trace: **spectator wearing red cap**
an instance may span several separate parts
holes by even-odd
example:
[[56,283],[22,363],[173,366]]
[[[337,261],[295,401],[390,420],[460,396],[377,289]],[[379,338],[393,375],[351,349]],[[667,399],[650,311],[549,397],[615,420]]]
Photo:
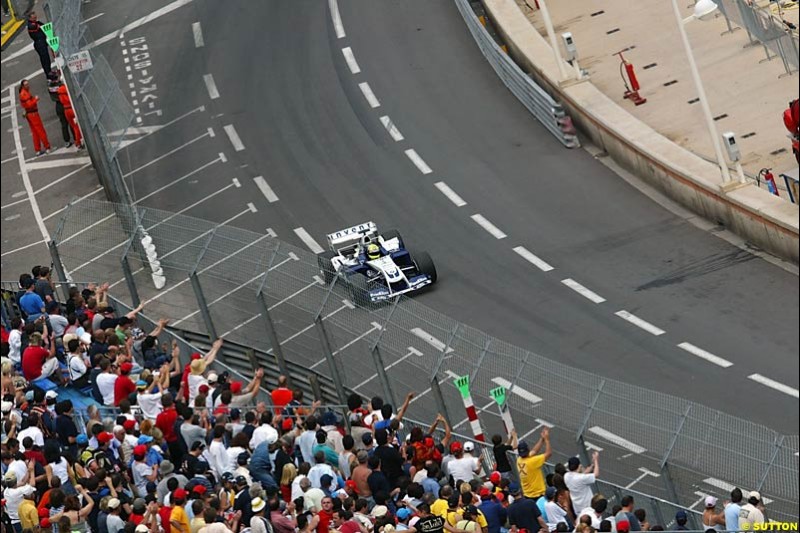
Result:
[[230,402],[230,407],[243,407],[254,404],[255,397],[259,390],[264,373],[263,368],[259,368],[255,373],[253,378],[250,383],[248,383],[246,387],[242,388],[242,382],[234,381],[230,384],[232,396],[233,396]]
[[463,445],[457,441],[450,444],[450,451],[453,457],[447,464],[448,473],[452,478],[455,486],[459,486],[462,481],[470,482],[481,469],[480,461],[472,456],[464,456],[463,449]]
[[187,491],[181,488],[177,488],[172,494],[172,502],[173,506],[170,516],[170,521],[171,531],[174,533],[191,533],[191,529],[188,516],[184,508],[188,495]]
[[133,449],[133,455],[134,461],[131,467],[133,475],[133,481],[136,488],[137,496],[144,497],[147,495],[146,486],[148,482],[156,482],[158,475],[158,464],[153,464],[152,466],[148,466],[145,460],[148,451],[146,444],[136,445]]
[[280,414],[285,406],[289,404],[293,399],[293,392],[288,386],[288,379],[284,374],[278,377],[278,386],[270,393],[273,405],[275,406],[275,414]]
[[114,383],[114,405],[118,406],[123,399],[128,399],[130,394],[136,392],[136,384],[130,379],[129,375],[133,368],[132,362],[124,362],[119,365],[119,375]]

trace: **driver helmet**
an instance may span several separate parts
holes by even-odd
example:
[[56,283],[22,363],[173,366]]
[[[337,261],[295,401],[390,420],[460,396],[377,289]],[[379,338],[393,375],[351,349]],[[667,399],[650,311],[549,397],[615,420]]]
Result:
[[380,258],[380,248],[376,243],[372,243],[367,246],[366,254],[368,259],[373,260]]

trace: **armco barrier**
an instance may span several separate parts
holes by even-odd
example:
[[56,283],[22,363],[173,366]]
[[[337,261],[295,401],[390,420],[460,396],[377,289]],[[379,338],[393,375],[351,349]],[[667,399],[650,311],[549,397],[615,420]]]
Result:
[[569,148],[579,147],[580,143],[572,127],[572,122],[560,103],[555,100],[532,80],[500,47],[481,23],[467,0],[457,0],[456,5],[482,53],[502,81],[506,86],[540,123],[562,143]]
[[[513,0],[483,0],[484,5],[515,61],[532,74],[537,83],[560,101],[579,129],[623,166],[685,207],[709,220],[720,223],[758,247],[795,264],[800,261],[800,214],[797,207],[751,185],[723,187],[718,167],[672,142],[635,118],[602,93],[588,80],[559,85],[559,70],[549,45],[535,30]],[[465,0],[454,0],[459,5]]]

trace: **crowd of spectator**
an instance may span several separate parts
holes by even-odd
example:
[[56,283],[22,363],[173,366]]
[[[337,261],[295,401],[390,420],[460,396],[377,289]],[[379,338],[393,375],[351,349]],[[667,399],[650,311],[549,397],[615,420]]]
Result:
[[[440,415],[427,428],[403,421],[414,394],[408,393],[399,409],[377,396],[367,400],[351,393],[345,409],[322,408],[319,402],[308,404],[288,376],[279,376],[267,402],[258,400],[266,377],[260,368],[246,384],[213,364],[224,343],[218,339],[207,353],[182,354],[178,344],[166,345],[158,341],[169,321],[163,318],[150,333],[138,328],[137,309],[120,317],[109,303],[107,285],[70,289],[67,302],[59,303],[46,266],[19,277],[18,316],[4,317],[2,345],[2,424],[3,524],[14,533],[84,532],[99,533],[366,533],[404,531],[415,533],[596,532],[660,531],[629,494],[614,504],[593,489],[601,471],[597,452],[586,466],[575,456],[548,473],[544,464],[552,456],[549,428],[543,428],[535,442],[518,439],[516,434],[493,436],[491,452],[484,457],[473,441],[454,439],[448,421]],[[740,529],[765,520],[760,494],[750,493],[746,502],[738,488],[719,511],[714,497],[706,498],[703,529]],[[68,390],[86,397],[89,407],[77,413],[72,400],[60,394]],[[688,513],[679,511],[670,527],[687,530]]]

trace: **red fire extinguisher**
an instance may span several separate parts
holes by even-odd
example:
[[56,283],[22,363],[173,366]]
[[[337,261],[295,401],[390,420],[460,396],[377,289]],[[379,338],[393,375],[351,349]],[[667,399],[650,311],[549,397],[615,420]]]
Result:
[[621,61],[620,66],[620,72],[625,88],[624,98],[629,99],[637,106],[646,103],[647,100],[639,95],[640,85],[636,76],[633,64],[625,59],[622,51],[615,54],[619,56]]
[[769,192],[777,196],[780,196],[778,190],[773,174],[770,168],[762,168],[759,172],[757,178],[757,182],[760,184],[762,176],[767,185]]

